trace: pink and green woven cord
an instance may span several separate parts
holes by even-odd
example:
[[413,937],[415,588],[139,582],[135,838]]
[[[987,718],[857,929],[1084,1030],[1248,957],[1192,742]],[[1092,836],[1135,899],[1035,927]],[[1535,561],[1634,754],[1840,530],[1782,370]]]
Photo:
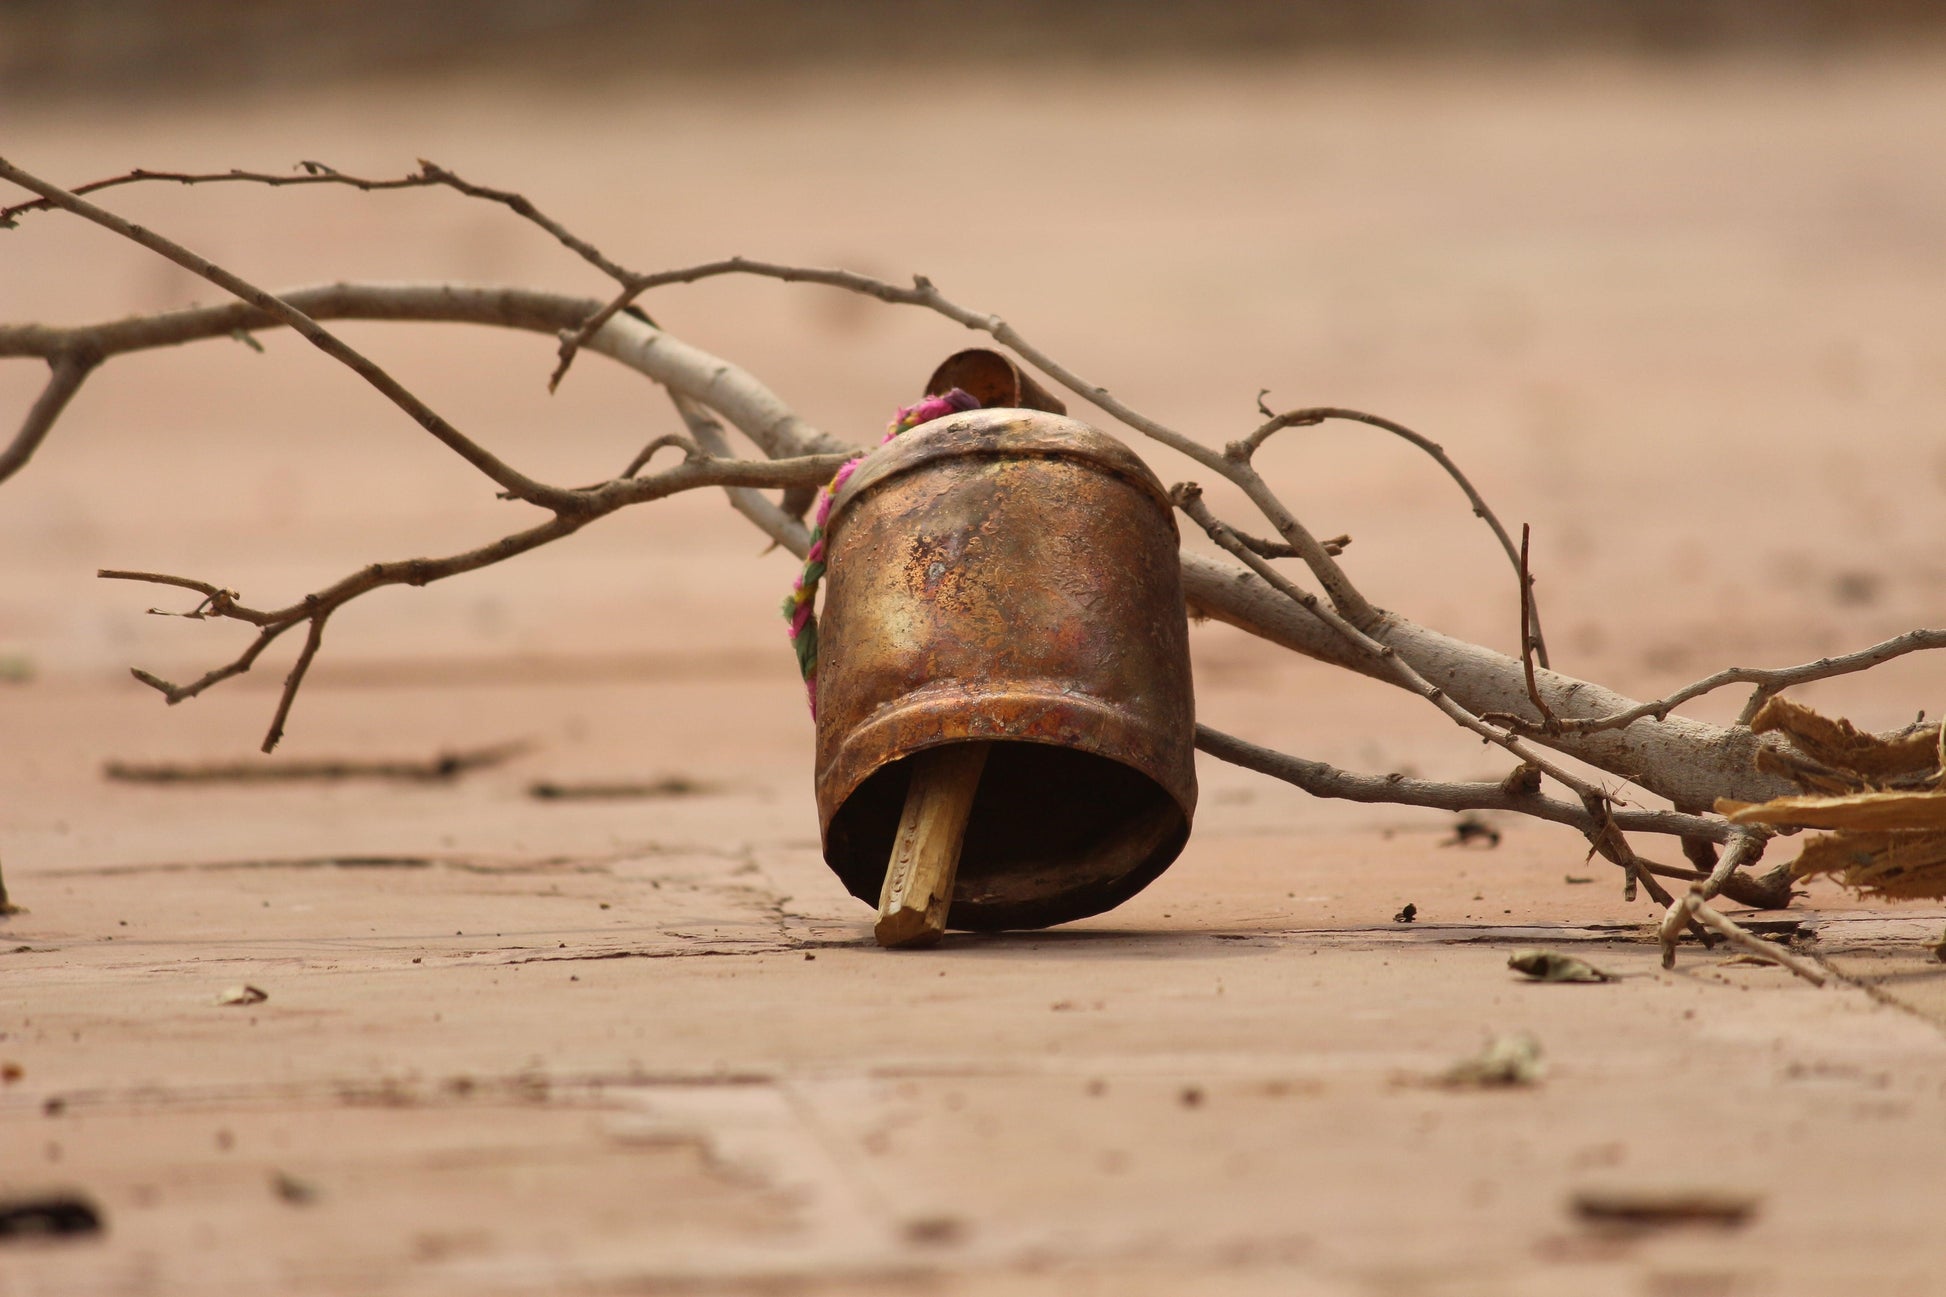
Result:
[[[844,463],[819,493],[813,515],[813,527],[803,569],[783,603],[782,613],[789,626],[788,632],[807,690],[812,716],[816,717],[817,693],[818,634],[815,609],[816,591],[826,571],[825,533],[835,497],[870,452],[865,452]],[[913,406],[899,409],[880,445],[891,442],[896,436],[946,415],[979,408],[978,400],[956,387],[941,395],[927,397]]]

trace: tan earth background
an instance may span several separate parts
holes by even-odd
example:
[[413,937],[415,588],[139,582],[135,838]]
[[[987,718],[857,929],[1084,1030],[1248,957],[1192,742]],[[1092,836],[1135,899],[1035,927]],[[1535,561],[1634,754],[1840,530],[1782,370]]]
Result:
[[[0,1230],[0,1294],[927,1293],[1733,1294],[1946,1292],[1946,970],[1930,960],[1939,906],[1873,907],[1819,885],[1790,911],[1832,987],[1689,945],[1665,973],[1616,877],[1567,829],[1488,816],[1500,842],[1455,845],[1450,815],[1331,803],[1206,760],[1195,837],[1169,873],[1120,910],[1066,928],[887,954],[818,856],[808,720],[775,608],[794,566],[706,492],[630,511],[537,555],[425,590],[387,590],[338,615],[276,757],[254,755],[295,644],[200,700],[168,709],[127,668],[184,679],[239,649],[239,627],[147,615],[194,601],[93,577],[104,566],[196,574],[274,606],[369,562],[466,549],[531,519],[320,352],[275,332],[117,360],[93,378],[35,460],[0,490],[0,863],[19,914],[0,921],[0,1210],[68,1193],[93,1205],[100,1229],[55,1237]],[[1946,54],[1926,5],[1411,5],[1323,6],[890,5],[345,5],[0,5],[0,155],[70,185],[131,168],[285,171],[304,158],[380,176],[429,160],[529,197],[626,265],[657,270],[732,253],[934,280],[1150,414],[1216,444],[1254,427],[1256,400],[1370,408],[1443,442],[1510,523],[1528,522],[1555,666],[1646,698],[1725,665],[1786,665],[1946,620]],[[601,278],[530,225],[454,194],[222,188],[121,189],[106,204],[273,288],[349,279],[516,284],[599,296]],[[1338,425],[1287,434],[1262,461],[1315,532],[1352,534],[1349,570],[1379,604],[1505,651],[1518,647],[1517,582],[1450,482],[1403,444]],[[343,333],[495,452],[548,481],[597,481],[676,421],[647,380],[590,355],[550,397],[551,341],[472,328],[345,324]],[[946,321],[814,288],[716,280],[647,303],[671,332],[749,367],[813,423],[863,444],[969,334]],[[1199,716],[1253,740],[1364,771],[1498,778],[1507,764],[1412,698],[1207,624],[1192,634]],[[105,232],[45,213],[0,233],[0,319],[79,323],[215,300],[217,290]],[[520,756],[450,779],[153,785],[108,778],[110,763],[427,759],[520,741]],[[1876,729],[1946,707],[1946,662],[1921,656],[1799,696]],[[1429,1081],[1507,1033],[1539,1042],[1545,1077],[1484,1093]],[[1505,959],[1536,944],[1575,952],[1621,977],[1604,985],[1526,985]],[[1730,1219],[1620,1225],[1582,1211],[1591,1194],[1738,1208]],[[45,370],[0,365],[0,410],[17,420]],[[543,799],[545,784],[640,784],[631,798]]]

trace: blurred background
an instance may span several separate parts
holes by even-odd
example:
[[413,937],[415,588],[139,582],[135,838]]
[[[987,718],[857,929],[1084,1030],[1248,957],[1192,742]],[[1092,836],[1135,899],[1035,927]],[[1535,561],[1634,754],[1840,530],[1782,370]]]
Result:
[[422,0],[416,3],[340,0],[327,13],[296,0],[11,0],[3,7],[10,29],[0,68],[11,95],[106,95],[124,98],[261,89],[288,90],[324,83],[488,69],[514,80],[828,68],[864,75],[888,60],[995,59],[1047,67],[1359,56],[1375,52],[1523,56],[1574,51],[1657,57],[1760,53],[1826,59],[1876,47],[1940,39],[1946,16],[1928,0],[1593,0],[1564,5],[1535,0],[1380,0],[1352,5],[1303,0],[1241,0],[1199,6],[1143,0],[848,0],[812,5],[763,0]]
[[[1267,3],[644,3],[142,3],[0,2],[0,149],[42,177],[73,184],[130,168],[286,171],[305,158],[380,177],[432,159],[479,183],[517,189],[627,266],[654,270],[733,253],[935,280],[1148,412],[1213,443],[1253,427],[1257,403],[1357,405],[1405,421],[1447,445],[1514,529],[1528,521],[1556,666],[1648,695],[1731,662],[1792,662],[1942,619],[1946,574],[1946,11],[1920,0]],[[0,644],[14,676],[116,691],[129,736],[167,746],[169,720],[124,669],[188,675],[235,650],[229,629],[147,616],[155,592],[93,580],[103,565],[195,573],[278,604],[370,560],[464,549],[527,520],[342,370],[292,338],[267,334],[267,356],[227,342],[122,359],[96,374],[32,465],[0,490]],[[735,678],[762,709],[798,705],[773,609],[792,572],[715,499],[699,496],[635,511],[518,563],[419,592],[388,592],[342,614],[297,724],[330,690],[566,676]],[[155,186],[114,190],[105,202],[269,287],[352,279],[509,283],[598,296],[601,277],[528,224],[453,194]],[[1502,649],[1516,646],[1515,582],[1488,536],[1429,462],[1371,432],[1339,427],[1285,435],[1264,460],[1314,531],[1352,533],[1351,571],[1382,605]],[[660,294],[647,305],[676,334],[747,366],[814,422],[862,444],[968,334],[947,322],[817,289],[718,280]],[[550,341],[478,330],[347,324],[344,331],[462,427],[526,470],[564,482],[610,474],[674,418],[647,383],[591,356],[549,397]],[[39,214],[0,234],[0,317],[74,323],[216,299],[208,284],[65,216]],[[1358,766],[1400,759],[1358,719],[1391,706],[1383,690],[1350,693],[1347,733],[1319,738],[1257,703],[1325,680],[1222,628],[1203,628],[1197,646],[1206,715],[1260,721],[1260,736]],[[1891,725],[1941,682],[1929,662],[1848,703]],[[38,364],[0,364],[0,406],[16,419],[39,388]],[[265,710],[282,662],[234,686],[249,716]],[[254,719],[197,740],[250,750]]]

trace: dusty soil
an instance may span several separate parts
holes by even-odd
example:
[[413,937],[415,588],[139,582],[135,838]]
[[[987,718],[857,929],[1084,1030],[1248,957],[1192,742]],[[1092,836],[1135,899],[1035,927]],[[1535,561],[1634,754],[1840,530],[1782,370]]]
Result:
[[[1842,983],[1825,991],[1694,949],[1663,973],[1614,880],[1563,830],[1506,822],[1498,848],[1448,846],[1446,817],[1317,803],[1244,772],[1206,764],[1196,837],[1170,873],[1123,909],[1069,928],[887,955],[816,855],[808,723],[773,609],[792,573],[714,498],[645,508],[505,570],[377,599],[338,618],[282,757],[413,757],[527,738],[526,756],[442,785],[141,786],[103,779],[104,762],[237,760],[254,751],[287,656],[189,706],[167,710],[125,668],[184,676],[235,650],[234,632],[143,612],[170,597],[90,579],[104,565],[199,574],[274,603],[373,559],[464,548],[518,520],[471,474],[306,346],[277,337],[119,361],[97,377],[0,506],[0,859],[20,914],[0,924],[0,1197],[84,1193],[105,1233],[0,1244],[0,1293],[667,1291],[1538,1293],[1939,1292],[1938,1167],[1946,1147],[1946,975],[1923,955],[1946,915],[1813,893],[1798,912]],[[129,167],[280,168],[304,156],[379,175],[429,156],[479,181],[516,186],[626,262],[659,267],[735,252],[935,277],[1142,407],[1215,442],[1252,425],[1255,397],[1383,410],[1442,440],[1512,521],[1530,520],[1556,664],[1646,697],[1727,663],[1784,664],[1942,620],[1946,542],[1946,64],[1892,60],[1822,65],[1380,64],[1050,76],[566,86],[545,97],[478,83],[178,110],[11,113],[7,156],[69,182]],[[451,278],[599,291],[584,266],[503,214],[447,196],[223,190],[123,192],[115,205],[264,283]],[[1352,572],[1385,605],[1502,648],[1514,641],[1514,582],[1454,491],[1403,447],[1336,429],[1291,436],[1270,463],[1317,531],[1353,533]],[[541,476],[580,482],[612,472],[670,417],[645,384],[589,358],[550,400],[546,340],[372,326],[346,330],[464,427]],[[752,367],[811,419],[865,441],[963,332],[821,291],[722,282],[652,302],[667,327]],[[1357,768],[1482,777],[1501,764],[1411,700],[1206,626],[1194,634],[1199,712],[1245,736]],[[76,322],[208,298],[178,271],[72,223],[39,216],[0,238],[0,314]],[[1616,1230],[1577,1215],[1575,1195],[1613,1189],[1754,1199],[1743,1225]],[[1942,665],[1930,659],[1804,694],[1874,727],[1941,705]],[[1480,1094],[1425,1083],[1492,1035],[1529,1031],[1549,1066],[1538,1086]],[[1533,944],[1574,949],[1622,978],[1598,987],[1522,985],[1505,956]],[[678,777],[690,794],[618,801],[537,801],[533,782]],[[0,368],[0,408],[24,410],[40,374]]]

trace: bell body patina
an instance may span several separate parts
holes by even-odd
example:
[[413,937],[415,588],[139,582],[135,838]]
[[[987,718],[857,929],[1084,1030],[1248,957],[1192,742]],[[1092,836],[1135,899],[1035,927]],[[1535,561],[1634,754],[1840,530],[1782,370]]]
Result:
[[817,795],[826,861],[853,894],[876,905],[907,788],[906,759],[927,748],[965,742],[993,743],[963,842],[949,924],[964,929],[1040,927],[1104,911],[1135,894],[1173,861],[1188,837],[1195,801],[1193,701],[1175,522],[1163,487],[1124,445],[1070,418],[1031,409],[982,409],[934,420],[881,448],[859,466],[834,502],[827,528],[828,568],[819,630]]

